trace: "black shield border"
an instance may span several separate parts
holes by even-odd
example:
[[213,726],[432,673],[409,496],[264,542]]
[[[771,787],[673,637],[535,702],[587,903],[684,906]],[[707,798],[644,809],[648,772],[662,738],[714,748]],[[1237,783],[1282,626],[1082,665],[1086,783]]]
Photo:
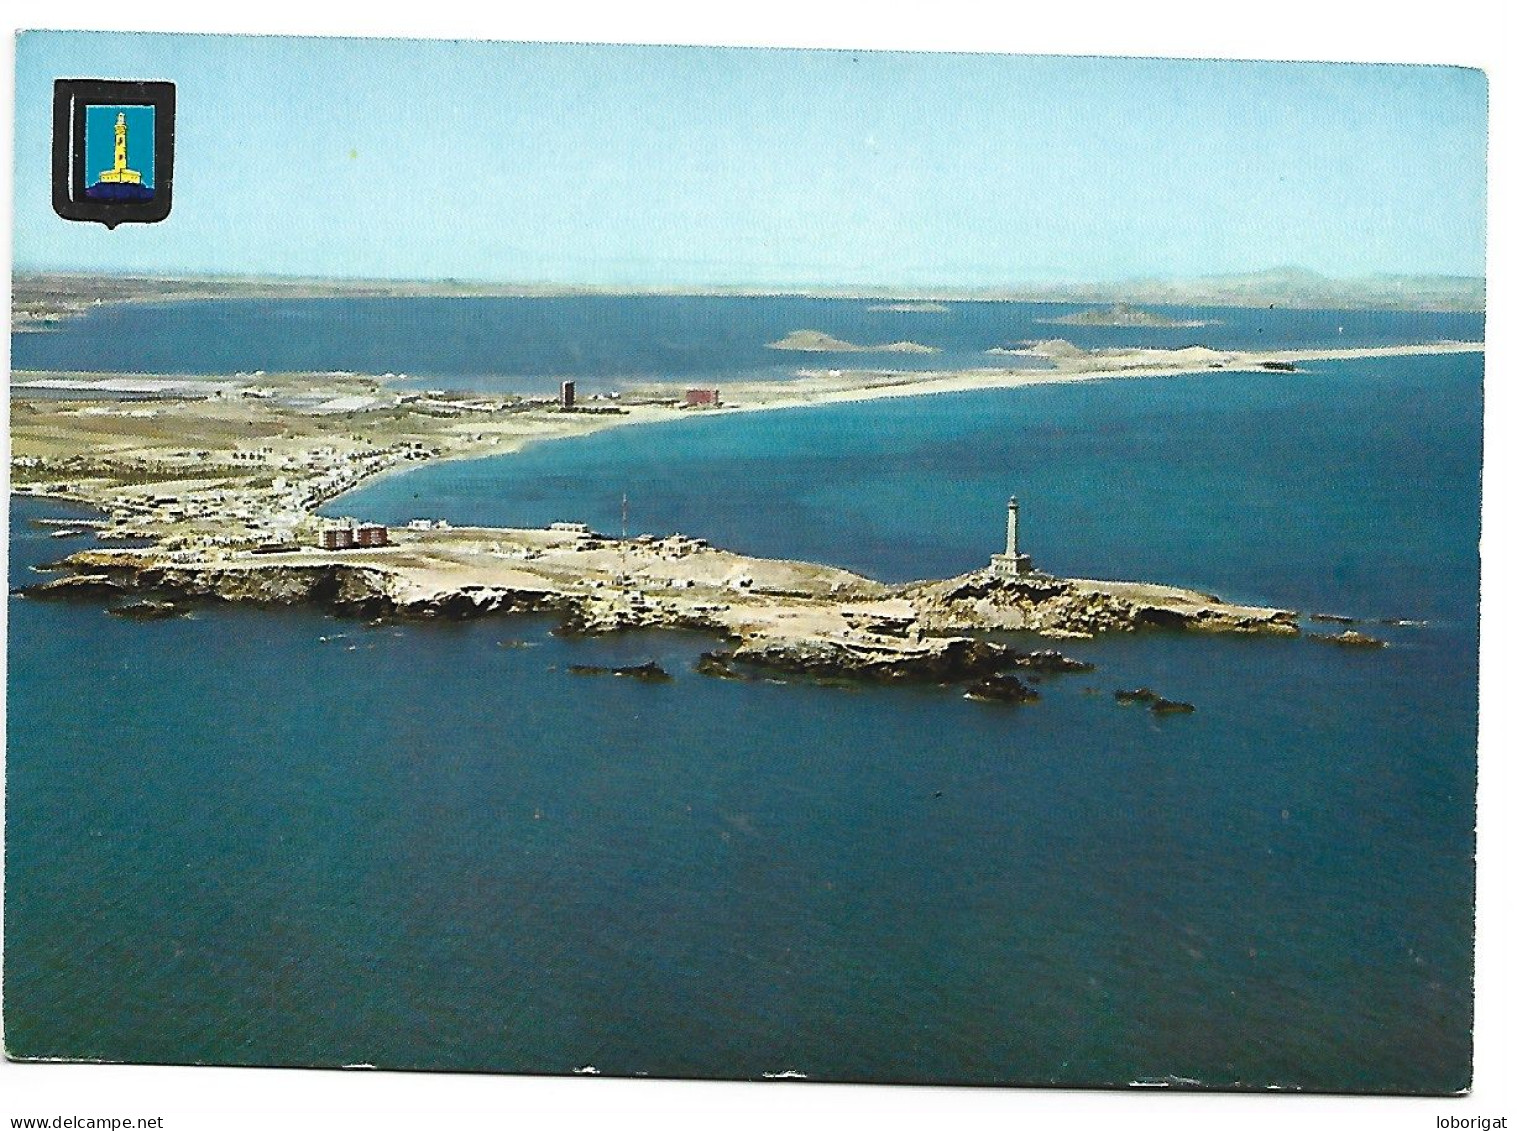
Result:
[[[65,220],[103,223],[110,230],[122,223],[156,223],[166,218],[172,209],[175,95],[174,83],[158,81],[131,82],[89,79],[57,79],[54,84],[52,154],[52,190],[54,211]],[[85,178],[84,125],[86,108],[93,104],[145,105],[154,107],[154,198],[149,201],[96,201],[83,196]]]

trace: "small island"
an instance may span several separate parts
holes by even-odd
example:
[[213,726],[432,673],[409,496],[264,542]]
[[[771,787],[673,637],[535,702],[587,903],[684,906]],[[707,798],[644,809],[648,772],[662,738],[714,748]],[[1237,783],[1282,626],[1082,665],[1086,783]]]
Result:
[[1047,324],[1114,327],[1169,328],[1191,328],[1215,325],[1214,321],[1201,319],[1181,320],[1119,302],[1106,307],[1089,309],[1049,319],[1039,320]]
[[798,329],[791,332],[781,339],[766,344],[768,349],[807,352],[872,353],[901,353],[928,354],[940,352],[939,348],[911,341],[904,341],[874,345],[863,345],[846,341],[821,331],[812,329]]

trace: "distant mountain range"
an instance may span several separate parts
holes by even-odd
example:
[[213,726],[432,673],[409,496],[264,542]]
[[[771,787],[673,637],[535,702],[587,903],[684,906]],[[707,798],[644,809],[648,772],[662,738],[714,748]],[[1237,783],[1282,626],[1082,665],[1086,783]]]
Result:
[[494,283],[444,279],[427,281],[206,276],[120,276],[103,273],[17,271],[13,278],[13,313],[67,314],[94,302],[224,297],[401,296],[536,296],[594,294],[709,295],[791,295],[856,298],[893,302],[897,309],[934,309],[932,304],[957,300],[993,300],[1122,305],[1269,307],[1332,309],[1387,309],[1479,312],[1485,309],[1484,277],[1433,275],[1383,275],[1337,278],[1298,268],[1283,267],[1255,273],[1211,276],[1180,280],[1146,279],[1109,283],[947,288],[783,286],[610,286]]
[[1149,279],[1107,284],[1067,285],[1033,288],[1019,293],[1026,298],[1052,301],[1130,303],[1194,306],[1225,306],[1354,309],[1398,309],[1460,311],[1482,311],[1485,307],[1485,281],[1483,277],[1435,275],[1377,275],[1337,278],[1299,268],[1284,267],[1253,273],[1201,277],[1184,280]]

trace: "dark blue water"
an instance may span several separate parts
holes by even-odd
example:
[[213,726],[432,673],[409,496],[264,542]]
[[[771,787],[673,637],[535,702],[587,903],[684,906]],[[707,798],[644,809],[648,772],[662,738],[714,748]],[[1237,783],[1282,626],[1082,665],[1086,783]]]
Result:
[[[1207,320],[1215,325],[1165,329],[1057,325],[1049,321],[1087,305],[955,301],[942,312],[881,311],[881,300],[781,297],[579,296],[532,298],[418,298],[262,299],[104,305],[50,330],[13,334],[13,367],[20,370],[119,371],[178,375],[340,370],[372,374],[405,373],[413,384],[524,392],[556,391],[559,379],[576,378],[587,392],[652,380],[720,382],[742,378],[785,376],[800,368],[879,368],[911,370],[1037,364],[1033,359],[990,356],[983,351],[1032,339],[1065,338],[1085,347],[1208,345],[1217,348],[1335,348],[1483,337],[1482,314],[1152,307],[1177,320]],[[935,354],[790,352],[765,348],[795,329],[816,329],[856,344],[875,345],[907,340],[939,348]]]
[[[1148,635],[1066,645],[1099,670],[1042,683],[1043,701],[1021,710],[991,709],[936,688],[859,691],[704,680],[687,669],[707,640],[669,632],[569,643],[535,620],[369,628],[302,611],[207,610],[186,621],[127,623],[92,608],[11,600],[6,986],[8,1046],[19,1055],[513,1070],[747,1076],[796,1069],[816,1078],[1098,1084],[1171,1074],[1221,1086],[1441,1092],[1469,1081],[1481,358],[1469,355],[1327,364],[1305,374],[1122,381],[706,419],[613,431],[484,463],[439,465],[375,484],[343,504],[360,515],[516,522],[579,518],[615,528],[625,488],[637,530],[681,529],[740,549],[841,562],[885,578],[923,576],[975,566],[996,546],[1005,494],[1020,494],[1030,550],[1057,572],[1199,583],[1228,595],[1358,615],[1428,618],[1426,629],[1370,628],[1395,646],[1374,654],[1293,640]],[[567,675],[564,664],[655,659],[677,678],[655,686]],[[1110,690],[1142,683],[1197,704],[1196,715],[1163,719],[1114,705]],[[14,505],[12,582],[61,547],[24,523],[42,504]]]

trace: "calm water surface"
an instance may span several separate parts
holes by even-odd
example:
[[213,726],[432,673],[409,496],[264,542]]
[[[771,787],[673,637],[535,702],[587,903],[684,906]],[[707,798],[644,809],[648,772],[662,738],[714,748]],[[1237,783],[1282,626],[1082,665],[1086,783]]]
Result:
[[[1444,339],[1481,340],[1484,317],[1478,314],[1152,307],[1177,321],[1208,321],[1204,327],[1146,328],[1061,325],[1051,321],[1089,305],[957,301],[938,311],[893,312],[877,300],[785,297],[607,296],[530,298],[393,298],[237,299],[104,305],[50,330],[13,334],[13,365],[17,370],[112,371],[177,375],[338,370],[372,374],[405,374],[410,384],[525,392],[556,392],[559,379],[575,378],[586,392],[651,380],[717,382],[756,377],[782,377],[802,368],[879,368],[911,370],[1037,364],[1036,359],[989,356],[983,351],[1032,339],[1065,338],[1085,347],[1210,345],[1219,348],[1369,346]],[[859,345],[912,341],[938,348],[933,354],[790,352],[765,348],[795,329],[815,329]]]
[[[1112,1085],[1167,1074],[1222,1086],[1442,1092],[1468,1082],[1481,395],[1480,354],[1325,364],[1301,374],[1130,380],[714,418],[618,430],[487,461],[430,466],[345,497],[338,510],[375,518],[530,523],[571,517],[616,530],[624,491],[636,531],[681,530],[744,551],[837,562],[889,580],[972,569],[996,548],[1006,494],[1020,495],[1029,549],[1054,572],[1196,583],[1223,595],[1318,611],[1427,620],[1425,629],[1369,628],[1394,644],[1374,654],[1294,640],[1149,635],[1064,645],[1098,671],[1043,682],[1041,703],[999,710],[936,688],[855,690],[706,680],[688,669],[709,639],[671,632],[569,642],[539,619],[372,627],[303,610],[204,609],[188,620],[130,624],[91,606],[11,600],[5,1037],[14,1055],[297,1064],[734,1076],[796,1070],[817,1078]],[[72,549],[27,522],[58,507],[21,500],[12,505],[11,585],[36,580],[27,567]],[[663,686],[570,676],[565,665],[652,660],[676,674]],[[1197,704],[1196,715],[1161,719],[1114,704],[1112,689],[1142,684]]]

